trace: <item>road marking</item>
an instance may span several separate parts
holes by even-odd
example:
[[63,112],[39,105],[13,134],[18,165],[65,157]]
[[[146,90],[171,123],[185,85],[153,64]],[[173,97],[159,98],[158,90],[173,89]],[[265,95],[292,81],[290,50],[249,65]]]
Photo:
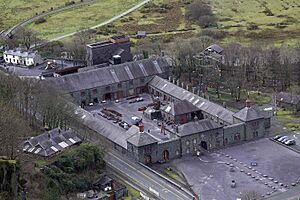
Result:
[[[126,165],[131,168],[138,173],[143,176],[147,178],[148,179],[149,177],[142,173],[136,168],[134,168],[134,167],[130,165],[126,162],[119,158],[115,155],[109,152],[107,153],[112,156]],[[165,186],[152,179],[151,178],[150,183],[151,181],[155,183],[161,187],[166,189],[166,187],[170,188],[170,186],[166,185]],[[179,199],[183,199],[183,198],[173,192],[172,194],[176,195]],[[189,198],[190,197],[184,194],[181,193],[179,194]],[[122,173],[123,171],[123,170],[118,168],[118,171],[119,169]],[[179,191],[175,190],[173,190],[177,192]],[[143,182],[142,184],[144,185]]]

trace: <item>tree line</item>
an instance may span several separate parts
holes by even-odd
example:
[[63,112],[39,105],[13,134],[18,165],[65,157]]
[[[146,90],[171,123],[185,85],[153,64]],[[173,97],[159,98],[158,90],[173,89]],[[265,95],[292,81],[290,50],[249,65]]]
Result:
[[0,73],[0,150],[0,154],[8,157],[14,160],[19,154],[19,152],[21,141],[32,135],[42,127],[50,129],[57,127],[65,129],[69,127],[77,126],[79,120],[75,113],[75,107],[70,103],[71,99],[70,97],[54,89],[42,81],[34,79],[26,79],[22,80],[14,75],[7,75]]

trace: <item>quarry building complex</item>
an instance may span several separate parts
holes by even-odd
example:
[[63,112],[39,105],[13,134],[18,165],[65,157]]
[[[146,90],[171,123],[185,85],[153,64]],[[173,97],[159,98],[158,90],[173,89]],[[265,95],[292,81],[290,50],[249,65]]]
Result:
[[[197,153],[203,151],[208,151],[251,140],[268,135],[271,124],[269,115],[252,105],[248,99],[245,107],[239,111],[235,113],[224,107],[199,96],[196,88],[186,87],[170,76],[171,63],[167,57],[152,57],[141,60],[131,60],[128,40],[119,37],[112,41],[106,42],[103,48],[107,48],[107,45],[112,45],[113,49],[105,61],[105,65],[99,64],[95,65],[99,52],[92,46],[97,46],[102,52],[101,43],[87,46],[91,60],[90,65],[84,70],[77,73],[46,79],[48,83],[73,97],[75,102],[79,106],[76,113],[81,115],[84,125],[106,139],[111,146],[126,155],[146,164],[154,163]],[[126,52],[126,59],[122,59],[122,52]],[[117,42],[125,44],[126,48],[122,45],[123,51]]]
[[[127,155],[147,164],[160,161],[165,161],[187,155],[194,154],[198,151],[207,151],[262,137],[268,134],[270,126],[270,117],[252,105],[250,101],[246,101],[246,107],[235,113],[229,110],[177,85],[174,80],[170,81],[164,78],[169,77],[169,64],[166,58],[160,57],[152,58],[103,67],[60,77],[48,79],[49,83],[61,89],[72,96],[77,104],[81,106],[80,111],[84,116],[83,121],[86,126],[108,139],[112,146]],[[113,123],[101,113],[101,109],[119,113],[117,121]],[[92,112],[85,110],[91,104],[100,106]],[[130,118],[135,116],[139,121],[132,122]],[[142,112],[138,112],[138,108],[133,106],[143,107]],[[134,101],[140,97],[142,102]]]

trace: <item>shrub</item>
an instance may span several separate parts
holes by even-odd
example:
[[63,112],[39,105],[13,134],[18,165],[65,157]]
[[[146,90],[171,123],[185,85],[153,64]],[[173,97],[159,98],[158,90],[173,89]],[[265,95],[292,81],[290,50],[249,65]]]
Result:
[[206,28],[211,27],[216,25],[216,18],[213,16],[206,15],[204,16],[199,17],[198,22],[198,23],[202,28]]
[[255,30],[259,29],[257,24],[256,24],[252,22],[248,24],[247,25],[247,30]]
[[207,36],[211,37],[215,39],[222,39],[226,37],[226,33],[227,32],[216,29],[204,29],[203,31],[202,29],[201,35],[203,36]]
[[75,1],[68,1],[70,2],[66,2],[65,5],[65,6],[69,6],[75,4]]
[[39,24],[47,22],[45,21],[47,20],[43,17],[39,18],[35,21],[35,24]]
[[212,14],[212,12],[211,7],[201,0],[197,0],[188,6],[188,7],[186,16],[190,19],[194,20],[198,20],[200,17],[205,16],[211,16]]

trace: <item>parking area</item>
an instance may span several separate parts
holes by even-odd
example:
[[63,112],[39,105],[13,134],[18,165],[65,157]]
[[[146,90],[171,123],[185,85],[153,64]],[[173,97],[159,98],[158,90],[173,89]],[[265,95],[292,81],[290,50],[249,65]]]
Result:
[[[211,199],[224,200],[235,199],[241,196],[242,193],[249,191],[255,191],[264,197],[284,192],[299,185],[300,177],[300,154],[293,151],[266,138],[227,148],[219,151],[198,157],[195,156],[182,158],[172,161],[171,165],[181,171],[185,176],[188,182],[196,193],[202,199]],[[231,184],[233,179],[236,183],[236,187],[232,189]]]
[[[143,119],[144,129],[155,138],[159,141],[164,141],[169,139],[175,136],[166,130],[162,134],[160,123],[156,121],[144,118],[143,113],[143,109],[154,102],[149,94],[142,94],[133,98],[121,99],[117,101],[108,101],[93,105],[94,106],[86,106],[85,109],[90,112],[99,117],[106,118],[107,123],[111,123],[117,126],[122,126],[125,130],[129,128],[133,123],[132,117],[136,118]],[[115,113],[117,113],[115,117],[111,116],[109,113],[105,114],[104,110]]]

